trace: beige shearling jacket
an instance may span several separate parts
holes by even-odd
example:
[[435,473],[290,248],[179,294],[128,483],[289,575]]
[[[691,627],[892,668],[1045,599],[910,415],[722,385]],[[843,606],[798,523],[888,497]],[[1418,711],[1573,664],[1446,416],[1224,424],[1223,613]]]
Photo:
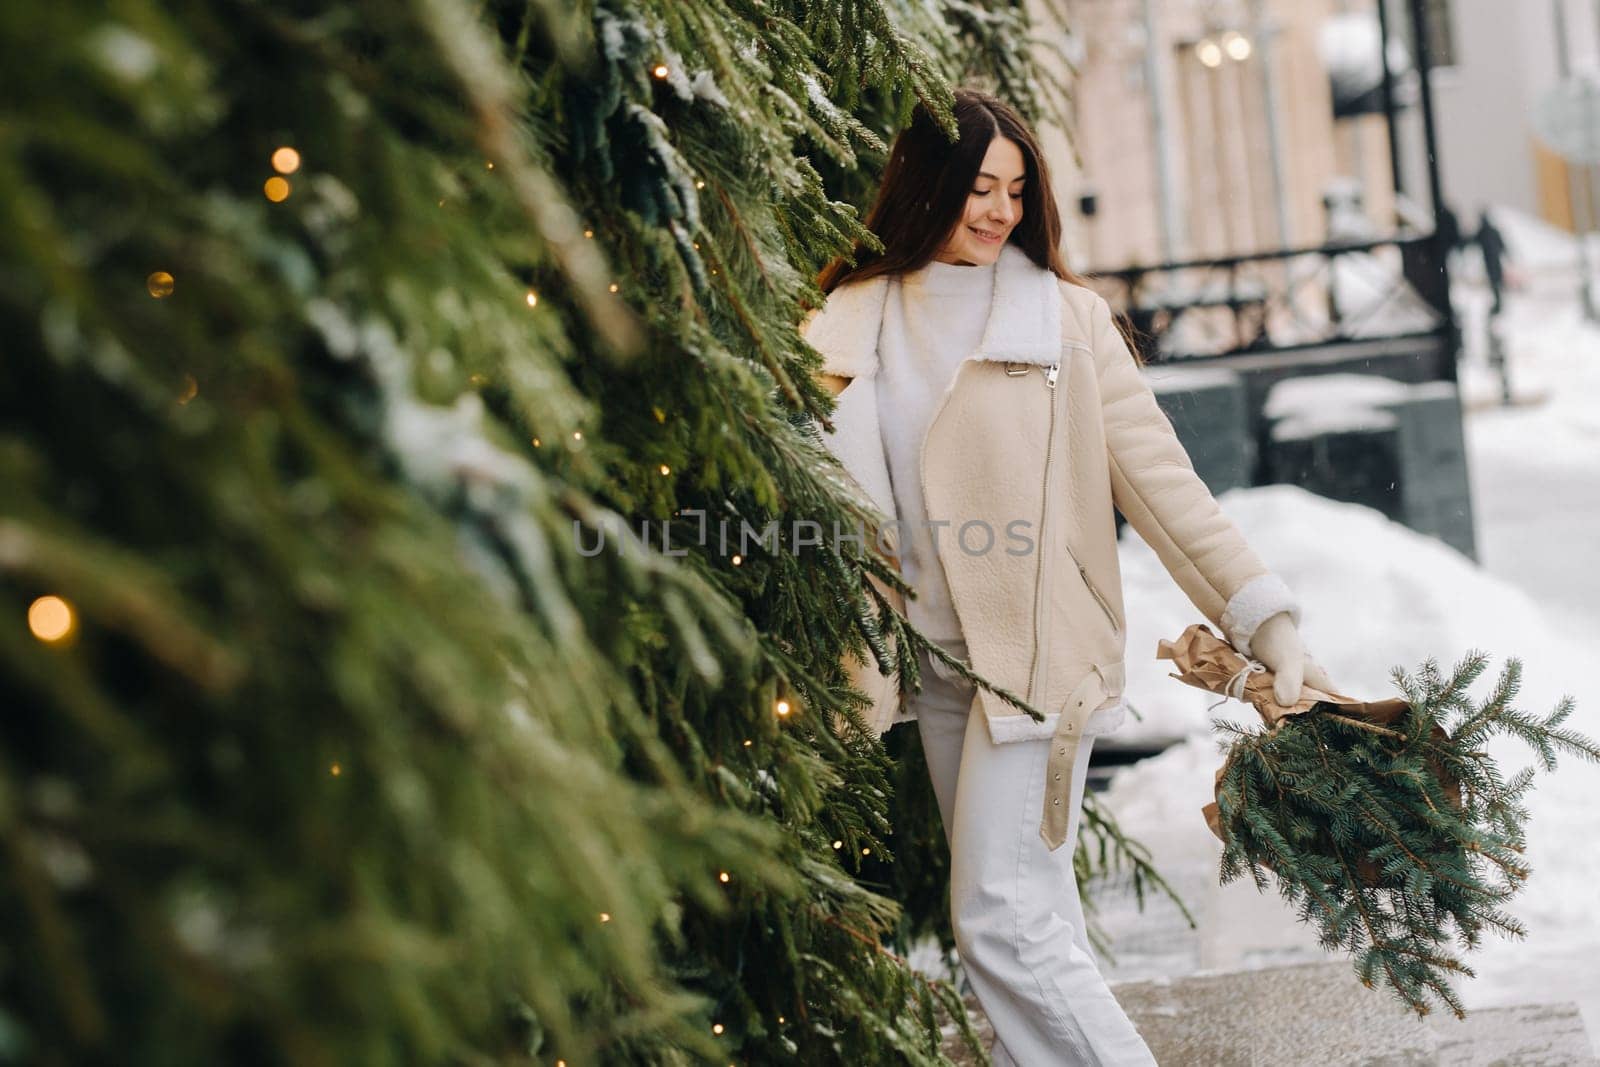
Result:
[[[1072,770],[1082,729],[1092,713],[1122,701],[1126,631],[1113,508],[1148,542],[1197,609],[1246,656],[1257,626],[1282,610],[1299,622],[1299,607],[1287,586],[1263,565],[1201,481],[1115,326],[1105,299],[1032,262],[1018,246],[1007,244],[998,259],[991,311],[979,347],[961,364],[937,406],[922,446],[924,499],[929,521],[949,521],[940,555],[974,672],[1047,714],[1042,722],[981,688],[973,701],[996,744],[1047,738],[1051,741],[1040,833],[1051,850],[1065,842]],[[825,445],[891,525],[886,543],[897,552],[892,524],[897,521],[875,390],[879,334],[890,278],[881,276],[840,286],[801,325],[802,336],[824,357],[823,373],[851,379],[838,395]],[[879,733],[911,717],[895,677],[854,655],[847,666],[852,683],[872,699],[867,719]],[[902,615],[905,599],[874,576],[871,582]]]

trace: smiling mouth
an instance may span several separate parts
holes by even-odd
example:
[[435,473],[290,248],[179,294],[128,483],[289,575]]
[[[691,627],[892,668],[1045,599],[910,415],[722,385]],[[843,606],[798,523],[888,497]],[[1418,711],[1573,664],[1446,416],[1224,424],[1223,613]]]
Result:
[[968,227],[970,231],[983,240],[990,242],[998,242],[1001,238],[1001,234],[997,232],[992,232],[979,229],[972,227]]

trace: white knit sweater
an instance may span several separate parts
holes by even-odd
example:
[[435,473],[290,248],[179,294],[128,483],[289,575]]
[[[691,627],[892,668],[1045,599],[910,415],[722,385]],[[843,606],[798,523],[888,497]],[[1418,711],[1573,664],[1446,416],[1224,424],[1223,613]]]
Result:
[[[877,403],[897,515],[901,523],[901,573],[918,595],[906,603],[907,619],[922,632],[939,643],[965,640],[938,554],[958,550],[959,517],[936,529],[929,527],[922,490],[921,450],[928,428],[961,363],[974,352],[982,338],[992,304],[996,265],[956,265],[937,261],[890,279],[879,340]],[[1095,713],[1085,725],[1084,735],[1108,732],[1124,723],[1124,709],[1120,705]]]
[[877,399],[898,519],[903,523],[901,571],[918,596],[907,602],[907,618],[933,640],[963,638],[938,552],[954,550],[955,530],[948,526],[932,529],[927,523],[921,477],[921,447],[935,411],[960,366],[981,340],[991,305],[996,266],[955,265],[936,261],[891,279],[881,328]]

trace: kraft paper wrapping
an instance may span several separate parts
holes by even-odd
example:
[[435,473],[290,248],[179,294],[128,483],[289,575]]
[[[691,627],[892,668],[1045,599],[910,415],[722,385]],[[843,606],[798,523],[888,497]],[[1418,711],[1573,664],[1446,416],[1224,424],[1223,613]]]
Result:
[[[1399,697],[1369,703],[1303,683],[1299,699],[1290,708],[1277,704],[1273,693],[1274,673],[1262,666],[1252,670],[1250,661],[1203,624],[1193,624],[1175,641],[1161,640],[1158,645],[1157,658],[1171,660],[1177,669],[1171,676],[1187,684],[1220,695],[1231,696],[1252,705],[1268,727],[1276,731],[1287,718],[1317,710],[1319,705],[1331,705],[1329,709],[1378,725],[1389,725],[1401,717],[1410,705]],[[1218,807],[1214,801],[1202,808],[1207,824],[1219,840],[1223,840]],[[1215,781],[1219,786],[1227,763],[1216,772]]]

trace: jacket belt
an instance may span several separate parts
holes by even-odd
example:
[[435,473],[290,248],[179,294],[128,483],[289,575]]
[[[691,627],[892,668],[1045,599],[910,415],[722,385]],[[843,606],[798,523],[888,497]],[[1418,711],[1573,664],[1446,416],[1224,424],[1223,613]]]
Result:
[[1055,732],[1050,741],[1051,747],[1046,767],[1046,777],[1040,833],[1049,850],[1053,850],[1065,843],[1071,814],[1071,795],[1074,767],[1084,727],[1096,708],[1108,695],[1108,687],[1100,667],[1096,665],[1075,688],[1063,709]]

